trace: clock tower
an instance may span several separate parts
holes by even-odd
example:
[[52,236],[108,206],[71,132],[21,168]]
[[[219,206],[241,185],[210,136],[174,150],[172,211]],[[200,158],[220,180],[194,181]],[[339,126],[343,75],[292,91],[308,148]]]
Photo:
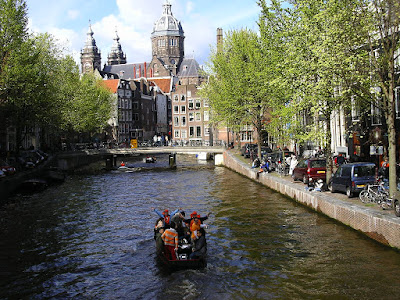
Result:
[[[172,74],[176,75],[184,56],[184,32],[182,28],[181,22],[174,17],[171,10],[171,5],[167,0],[163,5],[163,11],[162,15],[155,23],[151,34],[152,48],[152,54],[153,58],[157,58],[159,61],[159,65],[163,65],[163,67],[168,69]],[[154,75],[157,75],[157,65],[154,69]]]
[[86,42],[84,47],[81,51],[81,72],[84,73],[92,72],[97,69],[99,72],[101,69],[101,54],[97,46],[96,45],[95,39],[93,37],[93,33],[92,29],[90,24],[88,29]]

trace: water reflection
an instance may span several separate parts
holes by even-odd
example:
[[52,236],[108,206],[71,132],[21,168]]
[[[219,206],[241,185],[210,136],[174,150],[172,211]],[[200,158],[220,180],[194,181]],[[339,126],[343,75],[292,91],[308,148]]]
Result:
[[[331,220],[317,214],[274,192],[227,169],[205,165],[197,166],[197,161],[186,157],[181,159],[177,171],[145,171],[129,173],[115,172],[70,177],[64,184],[29,197],[15,199],[0,209],[1,273],[0,298],[113,299],[159,299],[167,297],[186,299],[277,299],[308,298],[312,299],[397,298],[400,258],[398,253],[382,246]],[[152,228],[157,216],[151,211],[152,207],[173,209],[181,207],[189,214],[193,209],[203,214],[212,212],[207,233],[209,254],[207,267],[203,270],[189,270],[168,274],[156,266]]]

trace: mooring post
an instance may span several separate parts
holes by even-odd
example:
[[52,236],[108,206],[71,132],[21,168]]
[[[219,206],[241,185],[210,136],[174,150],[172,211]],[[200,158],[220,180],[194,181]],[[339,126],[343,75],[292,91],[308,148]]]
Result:
[[176,168],[176,153],[171,153],[169,156],[169,167],[173,169]]

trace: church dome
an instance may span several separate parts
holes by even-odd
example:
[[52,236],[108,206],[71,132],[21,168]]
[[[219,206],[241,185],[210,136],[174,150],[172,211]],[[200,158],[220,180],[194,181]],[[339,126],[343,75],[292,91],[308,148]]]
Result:
[[184,33],[181,24],[173,15],[171,9],[171,4],[167,2],[163,5],[163,13],[161,17],[158,21],[156,21],[153,28],[152,37],[159,36],[179,36],[184,37]]

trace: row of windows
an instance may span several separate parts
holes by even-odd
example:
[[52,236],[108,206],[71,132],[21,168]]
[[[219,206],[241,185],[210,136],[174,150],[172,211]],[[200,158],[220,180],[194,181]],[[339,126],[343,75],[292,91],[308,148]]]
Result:
[[128,123],[122,123],[124,124],[119,124],[118,130],[120,134],[129,134],[130,132],[133,128],[132,129],[132,124]]
[[[172,47],[178,46],[178,39],[174,38],[170,38],[172,39],[168,39],[168,42],[169,46],[174,46]],[[159,39],[157,42],[158,47],[165,47],[166,45],[166,40],[164,39]]]
[[131,97],[132,93],[132,91],[131,90],[127,90],[119,89],[118,92],[119,97],[125,97],[123,96],[130,97]]
[[[181,101],[185,101],[186,99],[185,95],[180,95],[176,94],[175,96],[174,94],[174,101],[177,101],[175,102],[179,101],[180,98]],[[189,91],[191,90],[187,91],[187,97],[189,97],[189,99],[192,95],[191,96],[191,91]]]
[[118,116],[119,114],[119,121],[123,122],[128,121],[132,121],[132,113],[128,111],[119,111]]
[[[202,136],[202,127],[200,126],[190,126],[189,128],[189,132],[186,130],[174,130],[174,137],[175,139],[180,138],[184,139],[189,137],[190,138],[201,138]],[[206,127],[204,129],[204,136],[209,136],[209,129],[210,128]]]
[[[187,108],[190,110],[196,109],[197,110],[201,108],[201,101],[199,100],[188,100],[188,104]],[[180,112],[182,113],[186,113],[186,105],[181,105],[180,108]],[[179,107],[178,105],[174,105],[174,112],[175,114],[179,113]],[[208,103],[204,102],[203,106],[206,107],[208,107]]]
[[118,101],[118,108],[127,109],[132,109],[132,101],[129,99],[123,99],[119,98]]
[[[175,116],[174,119],[174,126],[177,127],[182,126],[186,126],[186,116]],[[197,122],[202,120],[201,117],[201,112],[195,113],[190,112],[188,115],[189,122],[193,122],[195,121]],[[203,120],[205,121],[209,121],[209,112],[207,111],[205,111],[203,116]]]

